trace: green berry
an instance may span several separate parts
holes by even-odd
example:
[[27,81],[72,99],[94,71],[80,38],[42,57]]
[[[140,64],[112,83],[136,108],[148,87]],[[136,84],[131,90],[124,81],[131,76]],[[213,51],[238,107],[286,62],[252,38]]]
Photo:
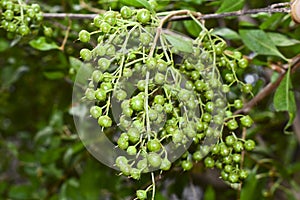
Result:
[[127,165],[128,163],[128,162],[127,158],[123,156],[119,156],[118,158],[117,156],[115,163],[116,161],[116,164],[119,168],[124,165]]
[[82,42],[86,43],[90,41],[90,33],[89,32],[85,30],[81,30],[79,33],[79,40]]
[[107,11],[104,15],[104,21],[108,23],[109,25],[113,26],[115,25],[117,21],[116,16],[116,12],[112,11]]
[[238,128],[238,124],[236,120],[234,119],[232,119],[227,122],[227,126],[230,130],[234,130]]
[[96,83],[98,83],[103,80],[103,73],[99,70],[95,70],[94,72],[93,70],[92,76],[92,80]]
[[144,99],[138,96],[134,96],[131,100],[130,104],[132,109],[135,111],[140,111],[144,110]]
[[237,183],[239,179],[239,178],[238,174],[234,173],[230,173],[228,178],[229,182],[233,183]]
[[250,93],[251,93],[252,89],[252,85],[250,84],[246,84],[242,86],[242,92],[247,94]]
[[252,118],[248,115],[245,115],[247,116],[242,116],[244,117],[240,118],[241,124],[245,127],[251,127],[253,123],[253,122]]
[[94,100],[95,98],[95,91],[93,89],[89,88],[88,88],[85,93],[86,98],[89,100]]
[[105,71],[109,69],[111,62],[106,58],[100,58],[98,61],[98,65],[102,71]]
[[185,160],[183,162],[182,160],[181,166],[184,171],[187,171],[192,169],[193,165],[193,163],[191,161]]
[[136,193],[137,198],[140,200],[146,200],[147,198],[147,191],[143,190],[137,190]]
[[129,146],[127,149],[128,156],[129,155],[131,155],[132,156],[137,154],[137,150],[135,146]]
[[129,141],[133,143],[133,144],[137,143],[140,139],[140,132],[137,128],[131,127],[128,131],[127,133],[129,137]]
[[152,152],[156,152],[160,150],[161,148],[161,142],[160,144],[159,140],[155,139],[148,141],[147,146],[148,150]]
[[160,166],[162,161],[161,157],[157,153],[151,152],[150,152],[147,157],[148,162],[151,166],[155,168]]
[[238,66],[243,69],[248,67],[248,60],[245,58],[243,58],[238,61]]
[[227,146],[234,146],[232,145],[236,142],[236,138],[232,135],[230,135],[226,137],[225,140]]
[[246,140],[246,142],[244,144],[245,149],[248,151],[252,151],[255,147],[255,142],[253,140],[249,139],[250,140]]
[[[119,148],[123,150],[127,149],[129,145],[128,139],[127,139],[123,137],[119,137],[118,141],[117,142]],[[130,155],[129,152],[128,154]]]
[[151,16],[150,11],[149,11],[145,9],[142,9],[138,11],[137,16],[137,20],[143,24],[149,23],[148,22],[151,20]]
[[160,167],[161,170],[168,171],[171,167],[172,164],[171,163],[167,158],[166,158],[162,159],[162,161]]
[[92,59],[92,52],[88,49],[81,49],[80,53],[80,57],[85,61],[88,61]]
[[100,25],[100,30],[104,33],[109,33],[111,29],[111,25],[110,24],[106,22],[102,22]]
[[100,118],[99,116],[98,123],[101,127],[108,128],[112,126],[112,121],[110,117],[108,116],[101,116]]
[[234,151],[237,152],[241,152],[244,148],[244,146],[242,142],[240,141],[236,141],[234,145],[233,146]]
[[239,99],[236,99],[234,102],[234,106],[236,109],[240,109],[243,108],[243,101]]
[[90,109],[90,113],[94,119],[95,118],[98,119],[102,114],[102,109],[98,106],[92,106]]
[[95,91],[95,96],[97,100],[101,101],[105,101],[107,96],[106,93],[107,92],[103,89],[100,88]]
[[127,19],[129,19],[132,15],[132,11],[129,7],[125,6],[123,6],[120,11],[122,18]]
[[204,161],[205,166],[208,168],[213,168],[215,165],[215,161],[210,157],[206,157]]

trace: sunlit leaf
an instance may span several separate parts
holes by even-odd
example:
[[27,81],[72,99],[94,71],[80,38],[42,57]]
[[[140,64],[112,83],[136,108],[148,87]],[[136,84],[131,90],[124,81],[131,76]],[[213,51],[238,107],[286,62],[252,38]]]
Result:
[[40,37],[34,40],[31,40],[29,43],[32,47],[41,51],[46,51],[54,49],[59,49],[59,46],[54,42],[47,42],[45,37]]
[[272,32],[270,32],[266,34],[269,36],[269,37],[273,42],[276,46],[290,46],[298,44],[300,44],[300,41],[295,39],[290,38],[285,35],[278,33]]
[[179,51],[180,51],[188,53],[192,53],[193,51],[193,46],[192,41],[184,38],[179,35],[176,35],[164,34],[164,37],[170,42],[173,47]]
[[218,29],[214,29],[213,34],[219,35],[220,36],[226,39],[231,40],[239,40],[240,38],[239,34],[233,30],[228,28],[216,28]]
[[253,30],[240,30],[239,32],[242,39],[244,43],[248,48],[256,53],[256,54],[263,55],[277,56],[283,58],[281,59],[287,60],[278,50],[273,42],[264,31],[255,29],[251,29]]

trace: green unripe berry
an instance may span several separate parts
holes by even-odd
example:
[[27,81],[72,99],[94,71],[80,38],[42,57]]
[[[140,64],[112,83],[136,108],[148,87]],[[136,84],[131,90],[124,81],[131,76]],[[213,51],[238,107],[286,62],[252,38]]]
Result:
[[137,198],[140,200],[146,200],[147,198],[147,192],[144,190],[137,190],[136,193]]
[[184,171],[188,171],[192,169],[193,165],[193,163],[191,161],[185,160],[183,162],[182,160],[181,166]]
[[233,146],[234,151],[237,152],[241,152],[244,148],[244,146],[242,142],[240,141],[236,141],[234,145]]
[[249,139],[250,140],[246,140],[246,142],[244,144],[245,149],[248,151],[252,151],[255,147],[255,142],[253,140]]
[[26,35],[28,35],[30,32],[30,30],[28,26],[24,24],[20,26],[19,26],[17,30],[18,33],[23,36]]
[[230,130],[234,130],[238,128],[238,124],[236,120],[234,119],[232,119],[227,122],[227,126]]
[[160,140],[155,139],[148,141],[147,146],[147,147],[150,152],[156,152],[160,150],[161,148],[161,143],[158,141]]
[[135,146],[129,146],[127,149],[128,156],[129,155],[131,155],[132,156],[137,154],[137,150]]
[[130,104],[132,109],[135,111],[142,111],[144,108],[144,99],[138,96],[134,96],[131,100]]
[[167,158],[166,158],[162,159],[162,161],[160,167],[161,170],[168,171],[171,167],[172,164],[171,163]]
[[112,126],[112,121],[110,117],[108,116],[101,116],[100,118],[99,116],[98,123],[101,127],[108,128]]
[[252,89],[252,85],[250,84],[246,84],[242,86],[242,92],[247,94],[250,93],[251,93]]
[[129,145],[128,139],[127,139],[123,137],[119,137],[118,141],[117,142],[119,148],[123,150],[127,149]]
[[89,32],[85,30],[81,30],[79,33],[79,40],[82,42],[86,43],[90,41],[90,33]]
[[131,18],[132,14],[132,10],[128,7],[127,6],[123,6],[120,11],[122,18],[127,19]]
[[137,19],[140,23],[144,24],[148,23],[151,19],[151,16],[150,11],[149,11],[145,9],[142,9],[138,11],[137,14]]
[[95,91],[95,96],[97,100],[101,101],[105,101],[107,96],[106,93],[107,92],[103,89],[99,88]]
[[90,109],[90,113],[94,119],[95,118],[98,119],[102,114],[102,109],[98,106],[92,106]]
[[81,49],[80,53],[80,57],[85,61],[88,61],[92,59],[92,52],[88,49]]
[[245,115],[247,116],[242,116],[244,117],[240,118],[241,124],[245,127],[251,127],[253,123],[253,122],[252,118],[248,115]]
[[137,128],[131,127],[128,131],[127,133],[129,137],[129,141],[133,143],[133,144],[137,143],[140,139],[140,132]]
[[213,168],[215,165],[215,161],[210,157],[206,157],[204,161],[205,166],[208,168]]
[[128,162],[127,158],[123,156],[119,156],[118,158],[117,156],[115,163],[116,161],[116,164],[119,168],[124,165],[127,165],[128,163]]
[[232,145],[236,142],[236,138],[232,135],[229,135],[228,137],[227,135],[225,139],[226,145],[230,146],[234,146]]
[[86,98],[89,100],[94,100],[95,98],[95,91],[93,89],[89,88],[88,88],[85,93]]
[[157,153],[151,152],[150,152],[147,157],[148,162],[151,166],[155,168],[160,166],[162,161],[161,157]]

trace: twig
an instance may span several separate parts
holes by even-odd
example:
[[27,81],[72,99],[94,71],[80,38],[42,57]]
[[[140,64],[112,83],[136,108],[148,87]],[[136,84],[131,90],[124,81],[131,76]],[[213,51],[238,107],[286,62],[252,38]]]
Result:
[[83,14],[67,13],[43,13],[43,17],[46,19],[58,18],[62,19],[66,18],[75,19],[91,19],[95,18],[98,14]]
[[[291,8],[287,7],[280,7],[283,6],[288,6],[291,4],[287,3],[280,3],[278,4],[273,4],[267,7],[263,8],[245,10],[241,10],[233,12],[220,13],[208,14],[202,14],[197,12],[197,15],[196,13],[198,19],[208,19],[221,18],[237,16],[253,14],[262,13],[289,13]],[[98,15],[99,14],[85,14],[65,13],[44,13],[43,15],[45,19],[54,18],[63,18],[82,19],[92,19]],[[190,19],[190,15],[182,13],[184,14],[181,16],[173,16],[168,19],[174,21],[181,20]]]
[[58,48],[62,51],[63,51],[65,47],[67,40],[68,39],[71,28],[72,21],[69,19],[69,24],[66,31],[64,39],[60,47]]

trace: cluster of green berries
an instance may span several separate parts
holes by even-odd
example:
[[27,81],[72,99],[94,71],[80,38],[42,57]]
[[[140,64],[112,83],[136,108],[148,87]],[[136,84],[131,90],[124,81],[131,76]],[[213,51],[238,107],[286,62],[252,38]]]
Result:
[[[140,179],[142,173],[149,172],[158,169],[165,171],[170,170],[173,160],[169,150],[181,147],[188,148],[177,162],[184,170],[190,170],[195,162],[202,161],[207,168],[218,167],[221,171],[221,177],[231,183],[236,183],[246,178],[248,172],[240,168],[243,150],[252,151],[255,145],[254,141],[250,140],[245,141],[237,137],[242,127],[250,127],[253,122],[250,116],[232,114],[243,107],[243,101],[237,98],[228,102],[225,97],[233,92],[239,96],[251,93],[251,86],[240,81],[236,71],[243,70],[248,66],[248,62],[239,51],[232,52],[227,50],[225,41],[204,29],[192,43],[192,52],[187,52],[171,44],[163,34],[157,36],[158,31],[154,28],[159,26],[160,19],[145,9],[136,10],[125,6],[120,12],[110,11],[96,17],[93,22],[94,30],[90,32],[86,30],[79,31],[79,41],[84,42],[89,42],[93,39],[97,39],[97,45],[91,49],[85,48],[80,51],[80,57],[94,66],[85,95],[86,100],[93,103],[90,109],[90,114],[98,123],[104,132],[113,127],[115,132],[113,139],[117,147],[123,150],[125,154],[115,158],[115,164],[120,170],[123,175],[136,179]],[[137,190],[138,199],[147,199],[147,190]],[[155,40],[155,38],[159,38],[159,43]]]
[[1,0],[0,3],[0,11],[1,23],[0,27],[11,33],[15,33],[22,36],[27,35],[30,33],[30,29],[36,25],[38,23],[42,21],[43,17],[40,7],[38,4],[34,4],[28,5],[22,1],[12,0]]

